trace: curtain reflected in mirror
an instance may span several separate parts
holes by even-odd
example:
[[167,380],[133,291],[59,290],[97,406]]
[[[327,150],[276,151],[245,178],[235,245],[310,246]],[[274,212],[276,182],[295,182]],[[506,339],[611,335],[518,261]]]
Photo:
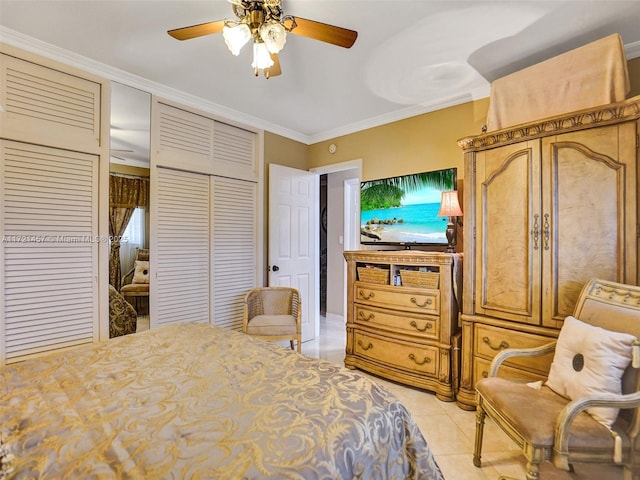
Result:
[[149,281],[151,270],[149,263],[149,178],[151,94],[114,82],[111,86],[110,171],[109,231],[111,240],[109,262],[110,337],[132,333],[149,328]]

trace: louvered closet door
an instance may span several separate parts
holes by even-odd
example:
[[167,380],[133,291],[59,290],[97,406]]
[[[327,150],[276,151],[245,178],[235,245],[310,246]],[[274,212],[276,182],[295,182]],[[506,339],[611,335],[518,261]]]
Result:
[[161,103],[158,103],[154,113],[156,121],[152,121],[152,126],[155,148],[155,164],[159,166],[175,168],[186,171],[212,174],[212,162],[214,135],[214,120]]
[[2,192],[1,203],[2,251],[1,292],[2,297],[3,356],[7,364],[39,353],[64,347],[92,342],[98,339],[97,282],[97,191],[98,157],[80,153],[7,141],[0,141],[0,160]]
[[254,181],[258,181],[258,164],[256,152],[256,134],[252,132],[216,121],[214,128],[213,159],[213,174],[238,179]]
[[0,112],[1,137],[5,138],[78,151],[93,152],[100,148],[100,108],[101,84],[0,53],[0,103],[4,108],[4,112]]
[[151,319],[152,326],[188,321],[209,322],[210,315],[209,294],[210,290],[209,273],[210,258],[209,253],[209,176],[161,168],[157,168],[157,192],[155,200],[157,204],[157,218],[155,224],[156,246],[155,261],[151,268],[156,270],[156,275],[151,282],[151,298],[152,302]]
[[257,261],[256,255],[257,235],[257,183],[221,177],[211,177],[212,207],[212,270],[213,292],[213,324],[239,330],[242,326],[243,306],[244,296],[248,290],[256,286],[258,273],[256,269]]

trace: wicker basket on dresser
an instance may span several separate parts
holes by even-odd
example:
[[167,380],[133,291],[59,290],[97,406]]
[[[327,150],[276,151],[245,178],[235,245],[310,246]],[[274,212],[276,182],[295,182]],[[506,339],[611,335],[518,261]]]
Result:
[[443,401],[453,401],[455,397],[456,368],[459,362],[455,355],[459,354],[454,338],[458,330],[458,306],[454,290],[455,269],[461,255],[435,252],[401,251],[348,251],[343,254],[348,264],[347,295],[347,338],[345,366],[353,369],[358,368],[397,382],[432,391]]

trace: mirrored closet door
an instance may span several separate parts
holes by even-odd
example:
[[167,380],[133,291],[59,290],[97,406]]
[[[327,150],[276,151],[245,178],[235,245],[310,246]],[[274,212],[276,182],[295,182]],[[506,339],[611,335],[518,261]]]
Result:
[[110,167],[109,231],[110,235],[109,274],[110,337],[141,331],[149,328],[149,281],[152,269],[149,263],[150,216],[149,211],[150,120],[151,116],[151,94],[116,82],[111,84]]

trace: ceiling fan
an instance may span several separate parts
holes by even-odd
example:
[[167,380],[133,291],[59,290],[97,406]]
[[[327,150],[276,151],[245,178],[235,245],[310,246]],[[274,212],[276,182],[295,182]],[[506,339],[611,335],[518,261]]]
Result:
[[238,55],[241,49],[249,40],[253,40],[253,66],[256,77],[262,69],[266,78],[282,74],[277,54],[281,51],[286,41],[286,33],[296,34],[346,48],[350,48],[358,36],[356,31],[302,18],[284,14],[281,7],[282,0],[228,0],[232,5],[232,9],[238,20],[222,20],[169,30],[167,34],[179,40],[184,40],[222,32],[227,45],[234,55]]

